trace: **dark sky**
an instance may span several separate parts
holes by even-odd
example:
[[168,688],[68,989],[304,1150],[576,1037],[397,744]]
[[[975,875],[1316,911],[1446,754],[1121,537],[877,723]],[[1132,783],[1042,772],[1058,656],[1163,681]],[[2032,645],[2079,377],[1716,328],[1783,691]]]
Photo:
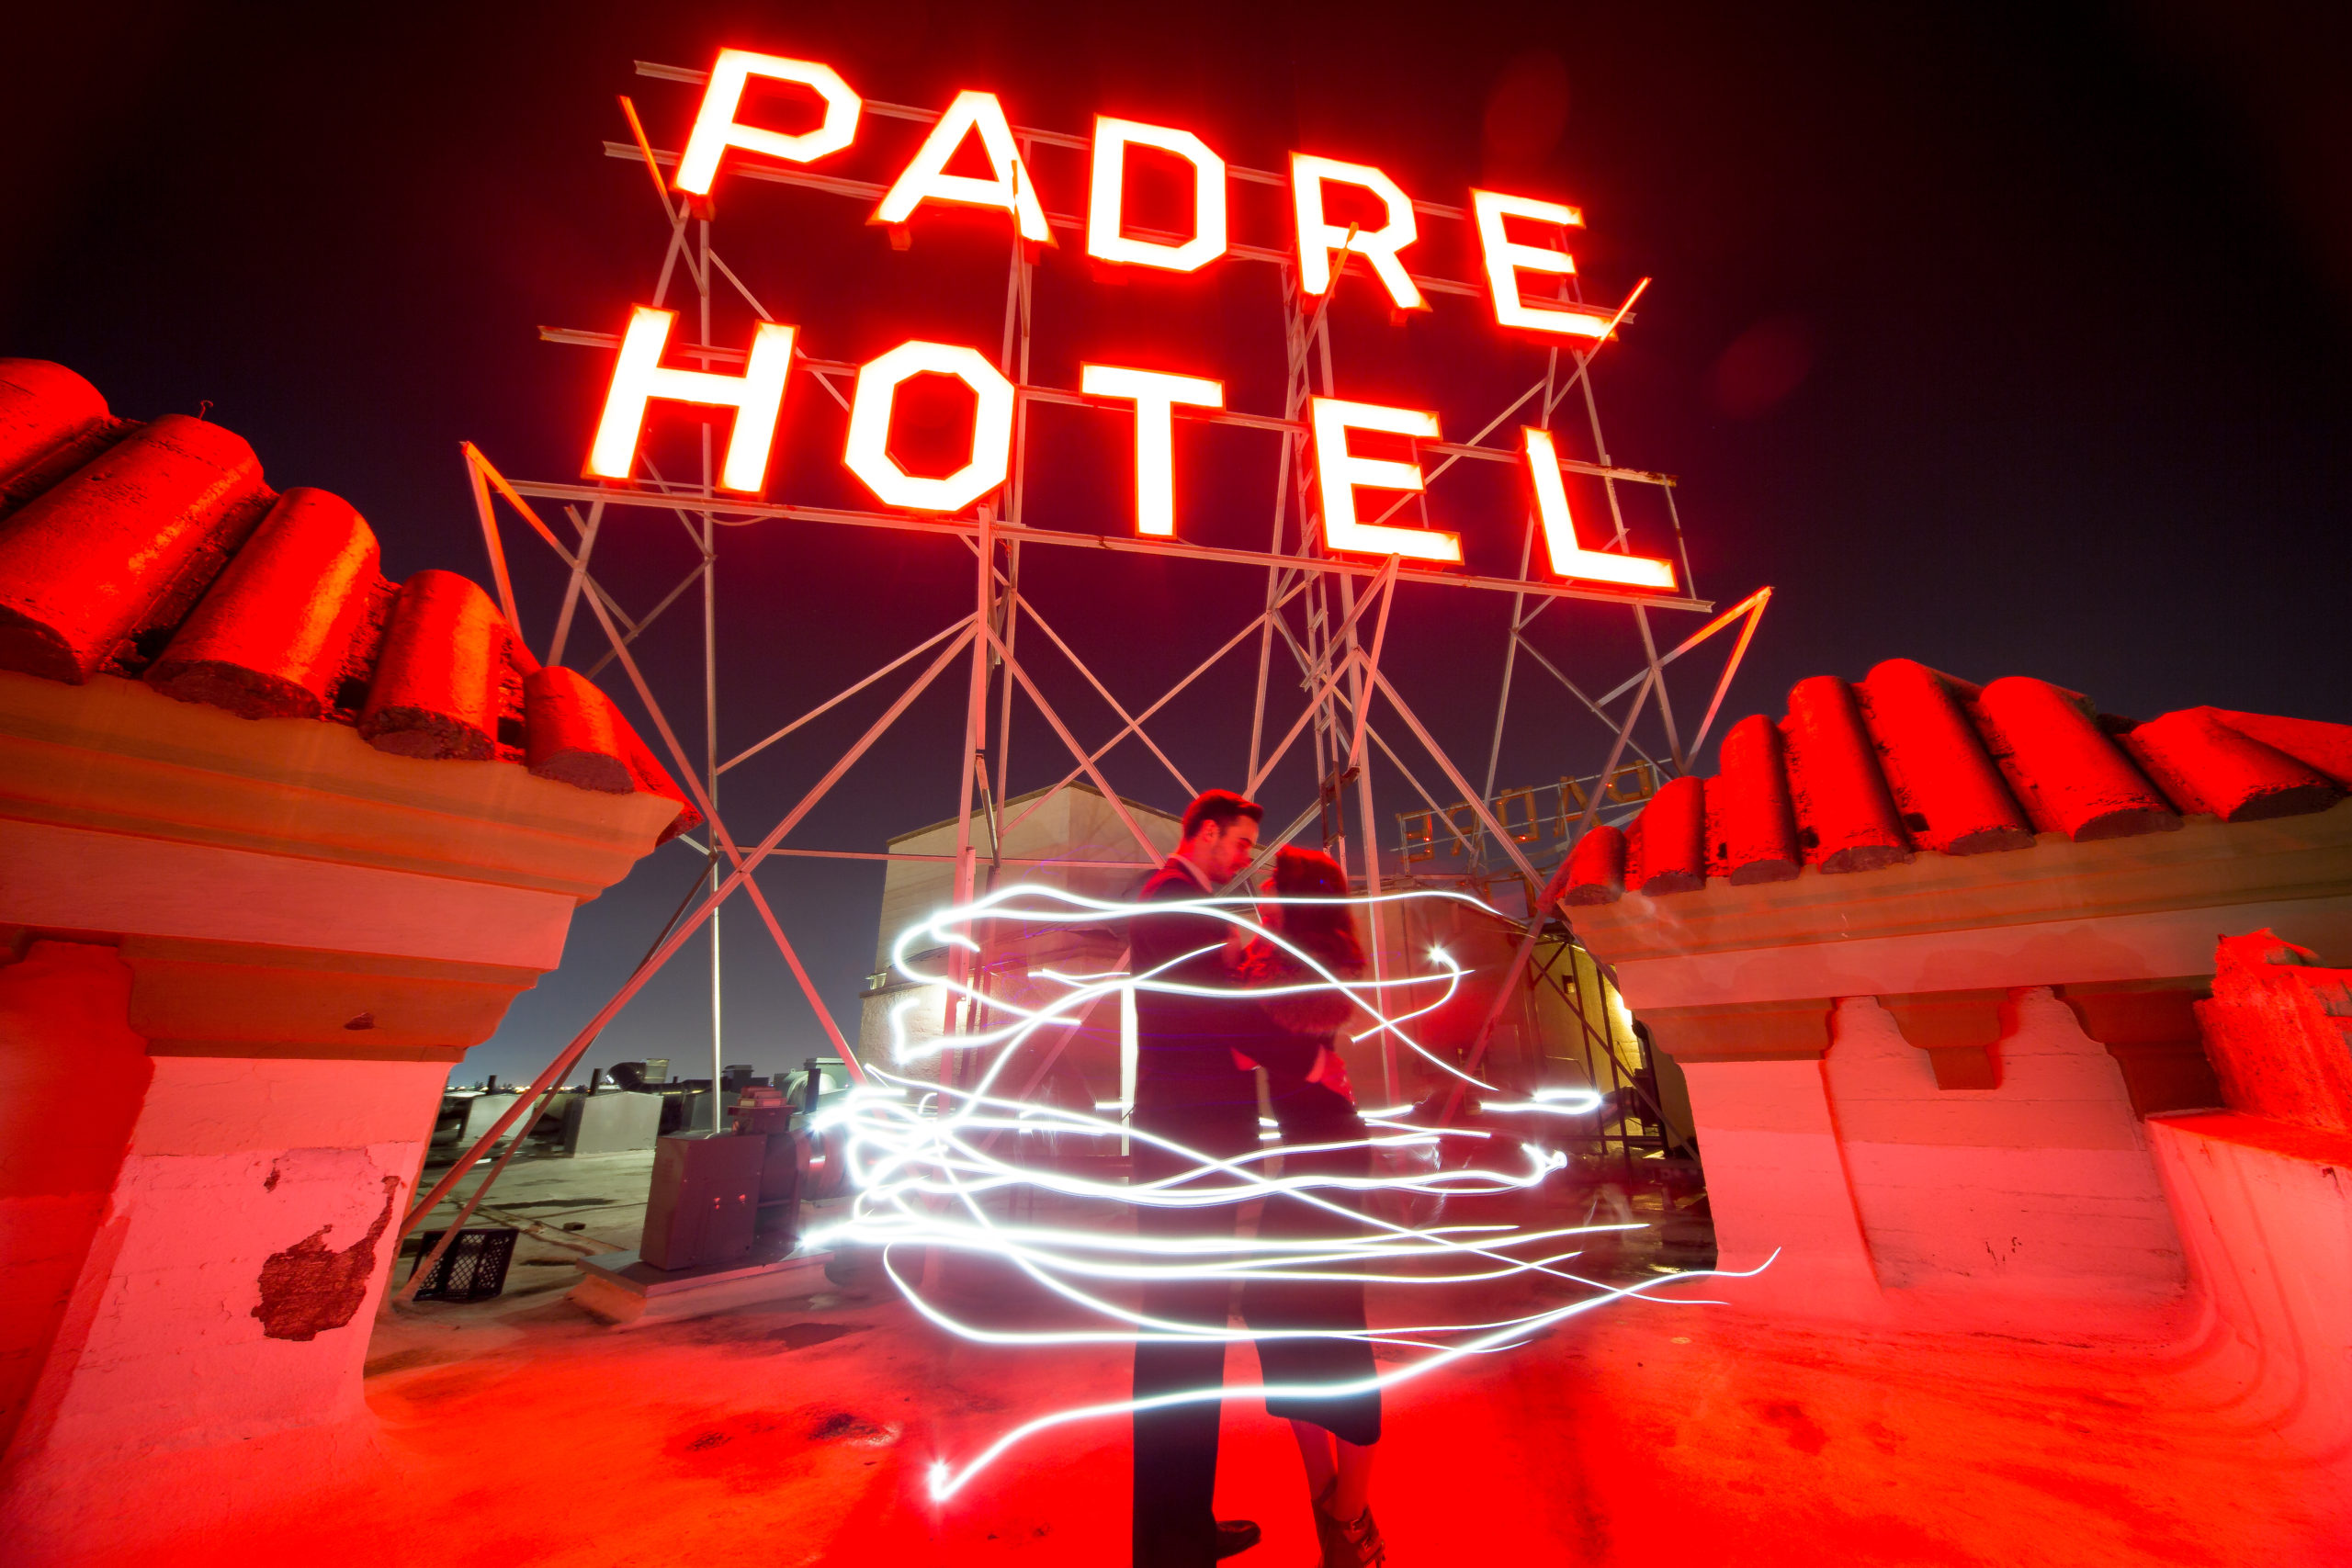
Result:
[[[391,576],[438,566],[485,575],[456,447],[469,438],[517,477],[577,473],[608,360],[534,340],[538,323],[612,329],[650,292],[663,235],[640,169],[599,155],[631,93],[659,145],[682,142],[694,93],[632,74],[633,59],[704,65],[721,43],[827,60],[871,98],[939,106],[966,85],[1000,91],[1017,122],[1082,132],[1098,111],[1194,128],[1235,164],[1275,168],[1292,147],[1378,164],[1419,197],[1455,202],[1475,180],[1581,204],[1580,266],[1596,298],[1657,280],[1595,376],[1612,457],[1675,474],[1698,590],[1725,604],[1768,582],[1779,592],[1725,715],[1778,710],[1792,681],[1905,654],[1973,679],[2035,673],[2137,716],[2199,704],[2352,719],[2343,607],[2352,496],[2352,118],[2335,76],[2352,39],[2317,6],[1580,6],[1363,10],[1193,5],[1177,15],[848,0],[829,6],[422,6],[288,11],[51,6],[6,25],[0,352],[63,361],[133,417],[199,408],[252,440],[276,485],[318,484],[350,497],[376,525]],[[722,749],[743,745],[957,615],[971,597],[970,558],[950,543],[770,523],[721,538]],[[914,334],[996,347],[1005,267],[1001,222],[925,219],[903,254],[838,197],[722,182],[719,249],[813,355],[860,360]],[[1272,269],[1229,261],[1199,278],[1107,286],[1066,254],[1039,269],[1035,379],[1070,386],[1080,355],[1220,376],[1235,407],[1279,412],[1281,326]],[[1039,607],[1137,705],[1255,612],[1260,582],[1230,570],[1030,556]],[[1434,407],[1466,437],[1542,367],[1464,299],[1401,325],[1345,283],[1334,315],[1341,393]],[[674,847],[580,914],[566,967],[525,998],[461,1074],[527,1075],[610,994],[695,872]],[[1387,651],[1401,685],[1474,774],[1483,762],[1499,667],[1501,604],[1403,596]],[[858,850],[951,813],[960,696],[935,693],[791,841]],[[878,874],[800,861],[763,877],[848,1028],[873,947]],[[1098,414],[1050,414],[1033,430],[1031,522],[1122,529],[1128,426]],[[1181,463],[1186,534],[1262,547],[1276,459],[1266,438],[1193,429]],[[729,1058],[775,1068],[816,1049],[817,1031],[749,912],[729,913]],[[706,957],[690,948],[591,1055],[707,1059]],[[1502,763],[1507,784],[1592,769],[1607,737],[1555,690],[1522,676]],[[737,835],[752,840],[877,710],[865,706],[727,779]],[[1164,741],[1198,781],[1232,782],[1246,745],[1249,668],[1172,711]],[[693,563],[674,522],[648,513],[608,533],[602,571],[627,604],[646,609]],[[776,492],[842,500],[838,413],[805,378],[792,390]],[[1486,570],[1510,570],[1521,506],[1504,471],[1442,485],[1431,503]],[[641,645],[663,700],[699,750],[698,626],[682,614]],[[1580,676],[1623,668],[1625,616],[1592,607],[1555,613],[1535,636]],[[887,180],[910,145],[905,126],[870,118],[842,171]],[[545,650],[558,578],[515,538],[526,633]],[[1013,733],[1015,790],[1060,776],[1050,733],[1024,716]],[[1105,734],[1108,713],[1041,654],[1038,678],[1082,734]],[[1173,808],[1176,786],[1131,744],[1110,761],[1125,792]],[[1459,236],[1432,224],[1419,269],[1470,276]],[[1079,165],[1039,159],[1050,207],[1082,208]],[[1304,764],[1265,792],[1285,819],[1312,792]],[[1241,235],[1283,243],[1276,208],[1242,203]],[[1676,691],[1702,705],[1712,655]]]

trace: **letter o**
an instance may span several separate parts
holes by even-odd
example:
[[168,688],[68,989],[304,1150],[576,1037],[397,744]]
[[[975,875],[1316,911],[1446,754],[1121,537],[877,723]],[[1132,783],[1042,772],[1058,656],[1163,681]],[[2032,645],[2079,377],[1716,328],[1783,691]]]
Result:
[[[955,513],[1004,483],[1008,476],[1016,389],[994,367],[973,348],[913,339],[861,366],[854,390],[843,460],[846,467],[884,503],[920,512]],[[897,390],[905,380],[927,372],[960,378],[976,394],[978,404],[968,461],[955,473],[937,479],[908,475],[889,455],[888,445]]]

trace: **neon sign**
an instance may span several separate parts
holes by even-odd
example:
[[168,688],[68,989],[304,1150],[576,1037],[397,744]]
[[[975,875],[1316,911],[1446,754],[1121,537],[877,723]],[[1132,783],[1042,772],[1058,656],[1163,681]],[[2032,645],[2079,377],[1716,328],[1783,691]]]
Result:
[[[989,497],[1007,480],[1018,389],[973,347],[910,339],[859,368],[842,462],[883,503],[915,513],[955,514]],[[1195,275],[1234,252],[1227,221],[1227,164],[1196,134],[1179,129],[1098,116],[1091,142],[1084,253],[1096,263]],[[736,410],[718,486],[747,497],[764,491],[798,329],[772,321],[757,327],[740,377],[662,365],[674,313],[639,306],[629,321],[585,467],[591,478],[629,480],[650,403],[663,400]],[[748,157],[808,165],[854,145],[863,101],[829,65],[725,49],[715,62],[673,184],[680,193],[707,199],[726,169]],[[1396,310],[1431,309],[1401,258],[1419,239],[1414,200],[1381,168],[1295,152],[1288,164],[1294,252],[1304,295],[1329,297],[1350,259],[1359,259]],[[1419,460],[1368,457],[1348,447],[1351,430],[1433,442],[1440,433],[1435,412],[1318,397],[1313,403],[1309,436],[1327,548],[1340,553],[1458,566],[1464,558],[1458,532],[1360,520],[1358,490],[1419,493],[1427,482]],[[1044,200],[995,94],[960,91],[887,189],[870,220],[899,231],[936,203],[1003,211],[1024,243],[1055,244]],[[1532,197],[1473,189],[1471,206],[1493,320],[1501,330],[1596,347],[1612,334],[1633,300],[1614,310],[1522,295],[1522,278],[1566,280],[1577,271],[1565,246],[1537,242],[1583,226],[1578,209]],[[1148,368],[1086,364],[1081,393],[1131,404],[1136,423],[1136,534],[1170,539],[1177,534],[1173,423],[1175,408],[1223,409],[1221,382]],[[1554,577],[1636,592],[1672,592],[1677,580],[1669,561],[1580,547],[1556,450],[1547,431],[1528,429],[1521,450]],[[922,373],[960,378],[977,398],[967,462],[944,479],[910,475],[888,450],[898,389]],[[1171,154],[1192,170],[1191,234],[1172,240],[1127,232],[1126,173],[1130,148]],[[794,85],[813,96],[819,114],[814,127],[792,134],[742,122],[742,98],[754,79]],[[1336,220],[1326,199],[1334,186],[1369,197],[1382,213],[1377,225]],[[959,155],[987,175],[948,174]]]
[[[1399,260],[1398,253],[1419,238],[1411,202],[1391,178],[1379,169],[1294,152],[1290,162],[1302,290],[1312,297],[1329,293],[1335,279],[1330,259],[1335,251],[1364,255],[1396,305],[1404,310],[1428,308]],[[1378,198],[1386,213],[1382,227],[1367,231],[1354,225],[1342,229],[1325,217],[1324,190],[1325,184],[1341,184],[1365,190]]]
[[[1227,164],[1193,133],[1098,116],[1092,154],[1092,169],[1087,233],[1087,254],[1102,261],[1192,272],[1226,253],[1227,246],[1226,190]],[[1176,246],[1129,238],[1123,233],[1125,152],[1128,145],[1148,145],[1189,162],[1194,172],[1193,238]]]
[[1081,391],[1090,396],[1132,400],[1136,406],[1137,446],[1137,533],[1148,536],[1174,536],[1173,457],[1173,407],[1178,404],[1211,408],[1224,407],[1223,384],[1204,378],[1091,364],[1081,367]]
[[[956,512],[1001,485],[1009,473],[1015,393],[1012,384],[973,348],[913,340],[901,344],[860,367],[853,400],[844,457],[845,466],[884,502],[910,510],[945,513]],[[897,390],[906,380],[925,372],[960,378],[978,399],[968,458],[962,468],[943,479],[922,478],[906,474],[887,448]]]
[[[1013,214],[1022,238],[1042,243],[1054,243],[1033,184],[1028,178],[1000,103],[993,94],[965,90],[955,99],[877,208],[874,221],[902,225],[925,200],[1002,209]],[[993,173],[989,178],[946,175],[945,164],[976,131]]]
[[1359,457],[1348,451],[1347,432],[1359,429],[1435,440],[1440,431],[1436,413],[1317,397],[1311,401],[1311,416],[1325,538],[1332,548],[1455,564],[1462,559],[1459,535],[1433,530],[1386,526],[1358,521],[1353,492],[1358,487],[1417,492],[1425,488],[1419,464]]

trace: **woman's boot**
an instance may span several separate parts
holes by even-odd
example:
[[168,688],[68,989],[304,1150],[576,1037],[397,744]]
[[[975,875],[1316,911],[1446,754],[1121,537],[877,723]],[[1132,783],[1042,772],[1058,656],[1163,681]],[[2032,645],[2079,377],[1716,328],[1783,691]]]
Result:
[[1323,1568],[1376,1568],[1386,1562],[1385,1543],[1368,1505],[1353,1521],[1342,1521],[1332,1517],[1325,1507],[1337,1489],[1336,1478],[1316,1505],[1314,1510]]

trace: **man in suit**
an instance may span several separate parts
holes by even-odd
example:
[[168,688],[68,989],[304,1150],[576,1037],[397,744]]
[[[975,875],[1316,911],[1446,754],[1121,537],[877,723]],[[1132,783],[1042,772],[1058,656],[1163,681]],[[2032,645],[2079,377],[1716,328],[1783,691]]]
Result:
[[[1220,1160],[1244,1156],[1259,1148],[1255,1075],[1236,1061],[1231,1043],[1239,1029],[1240,1005],[1229,999],[1139,989],[1136,998],[1137,1058],[1134,1111],[1133,1181],[1139,1186],[1182,1174],[1196,1162],[1153,1141],[1154,1137]],[[1252,1521],[1217,1521],[1213,1511],[1221,1402],[1204,1399],[1135,1413],[1133,1561],[1136,1568],[1202,1568],[1256,1545],[1261,1532]],[[1182,904],[1207,899],[1250,863],[1256,851],[1262,808],[1230,791],[1213,790],[1194,799],[1183,817],[1180,846],[1140,891],[1144,904]],[[1133,917],[1131,973],[1189,986],[1230,987],[1224,956],[1237,928],[1208,911],[1178,908]],[[1225,1345],[1219,1339],[1136,1344],[1134,1388],[1136,1399],[1222,1386]],[[1145,1316],[1221,1329],[1227,1324],[1230,1286],[1225,1281],[1148,1280],[1141,1298]],[[1236,1205],[1175,1208],[1142,1203],[1136,1210],[1138,1239],[1230,1236],[1235,1229]]]

